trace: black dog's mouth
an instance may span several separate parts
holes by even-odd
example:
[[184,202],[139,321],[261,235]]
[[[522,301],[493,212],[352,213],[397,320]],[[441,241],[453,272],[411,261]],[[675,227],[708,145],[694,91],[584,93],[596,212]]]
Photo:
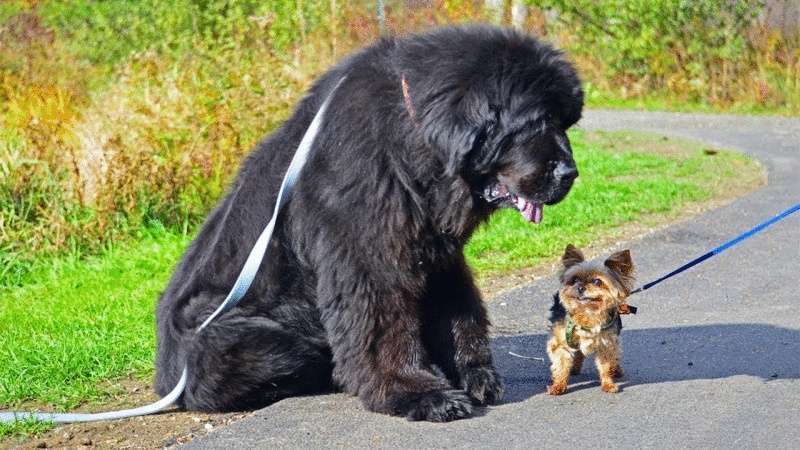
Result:
[[543,217],[543,209],[544,203],[527,199],[513,193],[504,184],[497,182],[493,182],[486,186],[482,193],[483,198],[489,203],[507,207],[515,207],[528,222],[539,224]]

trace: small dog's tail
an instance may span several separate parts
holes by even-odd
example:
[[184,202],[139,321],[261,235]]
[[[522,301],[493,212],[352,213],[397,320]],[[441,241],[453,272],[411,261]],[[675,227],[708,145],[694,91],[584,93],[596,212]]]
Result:
[[567,312],[560,300],[558,292],[556,292],[553,297],[553,303],[550,309],[550,313],[549,320],[551,324],[555,324],[556,322],[564,320],[567,316]]

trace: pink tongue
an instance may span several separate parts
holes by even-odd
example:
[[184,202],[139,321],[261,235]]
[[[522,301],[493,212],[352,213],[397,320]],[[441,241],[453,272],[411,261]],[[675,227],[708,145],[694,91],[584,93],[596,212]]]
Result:
[[543,205],[540,203],[536,203],[534,206],[534,221],[537,225],[538,224],[540,223],[543,217]]
[[523,216],[527,221],[532,222],[538,224],[541,222],[543,215],[543,204],[536,202],[530,202],[523,200],[518,201],[518,208]]

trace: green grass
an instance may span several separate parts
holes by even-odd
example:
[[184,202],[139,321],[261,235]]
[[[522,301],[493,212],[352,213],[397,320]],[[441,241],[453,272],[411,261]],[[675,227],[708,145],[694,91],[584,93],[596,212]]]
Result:
[[658,95],[652,94],[645,97],[624,99],[620,97],[606,96],[587,100],[587,108],[608,109],[677,112],[694,113],[752,115],[767,116],[783,116],[794,117],[798,115],[796,106],[768,106],[751,103],[740,103],[724,107],[707,103],[686,101],[665,95]]
[[154,352],[154,301],[164,287],[173,266],[188,242],[187,236],[156,228],[145,238],[106,251],[103,255],[85,260],[67,259],[54,260],[48,269],[42,264],[28,276],[28,283],[21,288],[0,290],[0,379],[0,405],[7,408],[17,406],[28,401],[61,410],[71,409],[83,403],[100,400],[107,391],[100,382],[125,376],[150,377]]
[[[86,404],[97,409],[113,392],[109,382],[125,377],[151,378],[155,347],[154,324],[154,304],[190,237],[182,233],[152,226],[143,236],[118,245],[95,257],[39,260],[20,285],[0,287],[0,408],[38,407],[64,411]],[[653,214],[677,210],[689,202],[709,199],[727,184],[725,180],[745,180],[741,173],[759,173],[757,165],[738,154],[721,152],[709,157],[695,144],[630,133],[587,134],[576,132],[570,134],[581,175],[566,201],[546,209],[543,224],[536,226],[524,222],[516,211],[502,211],[476,233],[466,252],[479,278],[533,265],[558,254],[567,242],[583,245],[613,231],[618,226]],[[33,424],[0,427],[0,437],[36,430]]]
[[740,100],[732,104],[724,106],[696,100],[685,100],[675,93],[663,92],[649,92],[644,95],[630,98],[623,98],[618,94],[601,91],[595,88],[587,87],[586,92],[586,104],[587,108],[612,109],[654,111],[688,112],[693,113],[757,115],[798,116],[798,109],[797,102],[790,101],[782,105],[762,104]]
[[17,437],[24,438],[41,434],[49,430],[54,425],[50,422],[44,422],[26,419],[25,420],[9,423],[0,423],[0,439]]

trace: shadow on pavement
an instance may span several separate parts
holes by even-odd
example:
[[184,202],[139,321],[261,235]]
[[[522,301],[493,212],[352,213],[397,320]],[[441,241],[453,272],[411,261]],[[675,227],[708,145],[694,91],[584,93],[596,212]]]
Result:
[[[800,378],[800,331],[765,324],[720,324],[712,325],[643,329],[624,329],[622,333],[623,365],[626,374],[621,383],[623,389],[636,385],[667,382],[716,379],[742,375],[757,377],[765,381]],[[506,384],[505,403],[515,403],[543,393],[549,381],[549,363],[544,347],[549,335],[536,334],[532,335],[498,336],[491,341],[496,365]],[[597,386],[597,376],[593,361],[587,361],[581,375],[572,377],[568,393]],[[544,358],[544,361],[520,358],[510,355],[509,351],[526,356]]]

